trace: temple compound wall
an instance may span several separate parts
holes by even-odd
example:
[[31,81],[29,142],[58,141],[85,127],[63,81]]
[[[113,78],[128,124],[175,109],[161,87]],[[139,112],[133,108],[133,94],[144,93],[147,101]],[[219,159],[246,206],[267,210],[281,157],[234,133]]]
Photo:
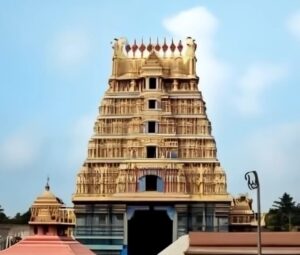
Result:
[[[231,200],[227,190],[226,175],[217,158],[217,149],[210,122],[206,113],[206,106],[200,88],[199,79],[196,73],[196,42],[189,36],[184,44],[180,40],[176,45],[173,41],[169,43],[140,43],[128,44],[124,38],[115,39],[113,46],[112,73],[108,81],[108,85],[99,107],[99,112],[94,125],[94,132],[89,141],[87,157],[77,175],[76,188],[73,199],[77,223],[75,231],[75,237],[98,254],[137,254],[139,248],[131,240],[143,235],[145,240],[149,231],[154,237],[164,226],[165,221],[170,231],[165,233],[167,242],[156,249],[165,246],[190,231],[228,231],[228,217]],[[142,222],[153,222],[149,226],[139,229]],[[155,225],[158,220],[160,225],[151,230],[151,225]],[[144,221],[138,221],[138,217],[143,217]]]

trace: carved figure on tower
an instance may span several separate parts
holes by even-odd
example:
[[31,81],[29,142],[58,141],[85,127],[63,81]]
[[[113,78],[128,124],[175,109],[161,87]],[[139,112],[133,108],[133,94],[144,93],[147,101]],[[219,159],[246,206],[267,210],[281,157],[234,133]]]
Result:
[[125,56],[124,51],[124,47],[126,44],[127,40],[124,38],[122,37],[118,39],[116,38],[115,37],[114,42],[112,47],[114,51],[113,57],[114,56],[116,58],[124,58]]
[[187,37],[186,40],[186,44],[187,48],[186,46],[185,56],[190,59],[196,58],[195,57],[195,53],[197,46],[196,42],[195,44],[195,39],[190,38],[192,37]]

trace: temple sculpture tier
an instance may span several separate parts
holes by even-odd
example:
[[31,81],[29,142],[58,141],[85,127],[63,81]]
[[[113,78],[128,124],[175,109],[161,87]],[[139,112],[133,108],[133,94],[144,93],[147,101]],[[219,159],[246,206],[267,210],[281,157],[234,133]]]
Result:
[[[94,127],[94,133],[88,143],[88,155],[77,176],[76,189],[73,199],[77,221],[76,237],[101,254],[120,254],[121,250],[131,255],[140,254],[149,255],[156,254],[171,242],[191,230],[216,231],[227,231],[229,207],[231,200],[226,189],[226,175],[217,158],[216,142],[212,134],[211,124],[206,113],[206,106],[199,88],[199,79],[196,73],[196,42],[188,36],[185,44],[172,42],[168,44],[165,39],[163,44],[150,42],[145,45],[143,41],[139,43],[128,44],[125,38],[115,39],[113,47],[112,74],[108,82],[108,87],[101,102],[98,115]],[[147,226],[141,227],[141,222],[152,222]],[[156,235],[159,240],[153,245],[153,239]],[[164,225],[164,232],[159,228]],[[150,247],[147,242],[150,237]],[[137,241],[137,237],[142,239]]]

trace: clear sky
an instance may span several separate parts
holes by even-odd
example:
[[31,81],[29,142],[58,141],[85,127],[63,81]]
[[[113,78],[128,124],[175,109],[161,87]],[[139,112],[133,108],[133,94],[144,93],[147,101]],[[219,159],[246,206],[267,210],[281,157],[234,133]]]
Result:
[[267,210],[278,197],[287,192],[300,202],[300,104],[299,100],[300,88],[300,2],[291,0],[239,1],[193,1],[154,0],[150,1],[82,1],[58,1],[0,0],[0,196],[0,204],[9,216],[27,210],[37,195],[42,192],[48,175],[52,191],[65,201],[66,205],[71,205],[71,196],[75,189],[75,177],[87,154],[87,142],[91,135],[99,104],[106,88],[111,69],[112,50],[110,42],[116,37],[126,37],[131,42],[135,39],[148,41],[149,36],[153,40],[166,38],[170,41],[172,37],[184,40],[188,35],[197,39],[197,71],[200,78],[200,86],[208,108],[208,115],[211,121],[218,148],[218,157],[227,174],[229,192],[233,195],[247,192],[255,199],[255,193],[248,190],[244,177],[245,171],[258,170],[262,189],[262,209]]

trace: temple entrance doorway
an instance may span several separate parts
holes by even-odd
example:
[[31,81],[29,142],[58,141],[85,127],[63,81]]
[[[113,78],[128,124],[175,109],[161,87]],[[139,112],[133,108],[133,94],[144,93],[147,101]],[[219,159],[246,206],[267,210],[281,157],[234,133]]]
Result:
[[169,217],[166,210],[136,210],[132,218],[128,222],[128,255],[156,255],[165,248],[172,243],[172,221]]

